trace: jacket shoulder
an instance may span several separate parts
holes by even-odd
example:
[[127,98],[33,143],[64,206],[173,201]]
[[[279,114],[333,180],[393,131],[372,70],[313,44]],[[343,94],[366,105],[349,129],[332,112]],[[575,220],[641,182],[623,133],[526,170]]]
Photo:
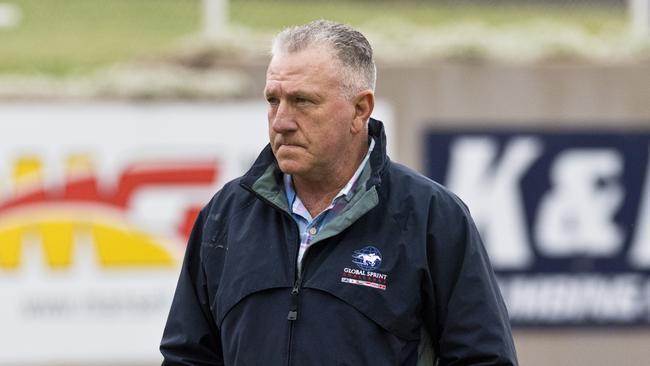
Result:
[[420,204],[427,204],[433,211],[449,213],[454,213],[463,216],[470,216],[467,206],[458,196],[443,185],[406,166],[399,163],[391,162],[389,170],[389,179],[391,188],[391,195],[400,201],[410,200],[414,200]]
[[217,191],[206,205],[202,209],[202,215],[205,219],[210,218],[214,219],[220,217],[224,219],[231,216],[250,204],[254,198],[253,195],[240,185],[242,177],[239,177],[226,183]]

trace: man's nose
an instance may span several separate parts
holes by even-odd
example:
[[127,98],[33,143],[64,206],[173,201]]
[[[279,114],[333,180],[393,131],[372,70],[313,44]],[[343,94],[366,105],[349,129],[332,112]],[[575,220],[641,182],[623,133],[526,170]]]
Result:
[[291,131],[297,129],[297,125],[295,120],[295,116],[289,103],[284,101],[280,101],[278,106],[273,117],[272,127],[275,132],[280,133]]

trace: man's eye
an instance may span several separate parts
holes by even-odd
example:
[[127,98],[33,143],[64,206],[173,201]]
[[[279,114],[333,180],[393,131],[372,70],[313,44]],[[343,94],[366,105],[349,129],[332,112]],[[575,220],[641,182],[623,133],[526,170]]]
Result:
[[295,100],[296,103],[299,104],[306,104],[311,103],[311,101],[305,98],[301,97],[296,97]]
[[277,105],[278,103],[278,99],[274,97],[267,97],[267,102],[271,105]]

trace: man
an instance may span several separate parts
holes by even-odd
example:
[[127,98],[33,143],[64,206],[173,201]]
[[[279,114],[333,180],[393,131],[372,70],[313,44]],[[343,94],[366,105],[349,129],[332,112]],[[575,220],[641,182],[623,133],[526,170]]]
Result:
[[264,93],[268,102],[268,123],[270,143],[245,175],[225,185],[200,213],[191,236],[161,346],[165,365],[291,365],[517,365],[516,357],[506,311],[481,240],[465,206],[455,196],[436,183],[388,159],[382,123],[370,118],[374,105],[375,66],[370,45],[362,34],[348,26],[327,21],[316,21],[281,32],[274,41]]

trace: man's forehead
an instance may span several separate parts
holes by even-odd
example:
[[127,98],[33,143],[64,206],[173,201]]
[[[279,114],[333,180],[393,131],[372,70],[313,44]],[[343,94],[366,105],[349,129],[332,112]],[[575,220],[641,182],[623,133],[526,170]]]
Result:
[[321,71],[328,69],[338,61],[331,48],[324,46],[313,46],[302,50],[292,52],[284,51],[274,54],[267,69],[267,75],[279,73],[285,73],[289,74],[304,71],[311,69],[322,69]]
[[266,90],[271,90],[279,88],[286,89],[291,89],[296,86],[302,89],[309,88],[309,85],[318,85],[336,83],[340,82],[340,76],[336,66],[336,59],[332,56],[327,54],[323,54],[323,50],[315,49],[308,49],[306,50],[289,53],[280,53],[273,56],[266,73]]

